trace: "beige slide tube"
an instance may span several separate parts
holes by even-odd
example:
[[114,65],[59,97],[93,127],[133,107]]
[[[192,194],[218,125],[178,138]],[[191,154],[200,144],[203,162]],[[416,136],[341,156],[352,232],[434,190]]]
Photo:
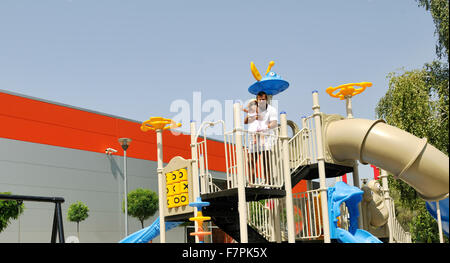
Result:
[[352,119],[346,119],[330,123],[326,129],[326,147],[336,161],[354,160],[358,160],[363,164],[369,163],[387,171],[408,184],[414,188],[425,201],[436,201],[448,197],[449,191],[449,157],[428,143],[426,139],[421,139],[405,131],[387,124],[382,120]]

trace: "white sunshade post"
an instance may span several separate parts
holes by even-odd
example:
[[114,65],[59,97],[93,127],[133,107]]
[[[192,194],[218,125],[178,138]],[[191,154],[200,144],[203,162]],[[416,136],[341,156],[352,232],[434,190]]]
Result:
[[289,160],[289,153],[288,144],[289,138],[287,132],[287,125],[286,112],[282,112],[280,115],[281,127],[281,136],[283,153],[283,171],[285,183],[286,199],[286,215],[287,219],[288,241],[290,243],[295,243],[295,235],[294,214],[293,203],[292,188],[291,177],[290,173]]
[[314,112],[313,116],[314,116],[317,144],[317,158],[319,174],[320,186],[320,194],[322,214],[323,219],[324,241],[326,243],[331,243],[330,232],[330,227],[328,209],[327,190],[326,183],[325,166],[325,162],[323,146],[322,128],[321,123],[320,109],[318,97],[318,91],[313,91],[312,95],[313,97],[313,106],[312,108]]
[[240,113],[241,109],[239,103],[234,103],[234,125],[236,145],[235,147],[236,151],[237,172],[238,188],[238,205],[240,228],[240,239],[241,243],[248,243],[247,218],[247,207],[245,193],[245,178],[243,148],[242,137],[242,133]]

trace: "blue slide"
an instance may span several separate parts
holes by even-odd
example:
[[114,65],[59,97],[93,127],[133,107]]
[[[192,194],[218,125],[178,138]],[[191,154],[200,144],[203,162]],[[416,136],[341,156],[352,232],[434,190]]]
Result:
[[[151,240],[158,236],[160,233],[160,221],[159,216],[151,225],[136,232],[130,235],[119,241],[119,243],[147,243]],[[181,224],[183,222],[165,222],[166,230],[167,231]]]
[[[445,199],[441,200],[440,199],[439,204],[441,215],[442,226],[443,232],[448,238],[449,234],[449,198]],[[426,202],[426,207],[429,213],[437,220],[437,207],[436,202]]]
[[[347,184],[341,181],[340,182],[336,182],[335,187],[328,188],[328,208],[330,224],[330,235],[332,239],[335,239],[342,243],[382,243],[379,239],[367,231],[358,228],[358,218],[359,214],[358,207],[358,203],[362,201],[363,191],[356,187],[347,185]],[[340,206],[344,201],[349,211],[349,216],[350,225],[348,231],[338,227],[337,224],[338,220],[337,217],[341,216]]]

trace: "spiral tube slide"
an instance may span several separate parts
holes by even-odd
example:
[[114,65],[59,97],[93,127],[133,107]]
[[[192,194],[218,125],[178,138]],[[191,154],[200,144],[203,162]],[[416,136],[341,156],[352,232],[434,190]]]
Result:
[[370,163],[387,171],[416,189],[423,199],[427,201],[436,201],[448,197],[449,191],[449,157],[431,145],[427,143],[426,139],[420,139],[409,133],[398,128],[388,125],[382,120],[352,119],[346,119],[329,123],[325,131],[325,144],[334,159],[338,161],[355,160],[359,160],[362,164],[366,164]]

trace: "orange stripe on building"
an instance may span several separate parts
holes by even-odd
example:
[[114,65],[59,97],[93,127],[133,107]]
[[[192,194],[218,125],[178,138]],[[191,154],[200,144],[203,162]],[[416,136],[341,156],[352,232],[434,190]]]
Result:
[[[109,147],[119,150],[117,154],[123,154],[117,138],[124,137],[132,138],[133,142],[127,151],[127,156],[134,158],[156,161],[156,135],[154,131],[142,132],[140,128],[140,123],[135,122],[82,110],[23,97],[0,92],[0,137],[4,138],[88,151],[102,153]],[[187,159],[191,157],[190,142],[190,135],[181,134],[177,136],[166,130],[163,134],[163,161],[167,163],[175,156],[181,156]],[[224,147],[223,143],[209,140],[208,147],[209,170],[225,171]]]
[[[117,155],[124,155],[117,138],[126,137],[131,138],[133,142],[127,151],[127,157],[156,161],[156,133],[152,131],[144,132],[140,130],[141,123],[122,119],[51,103],[38,100],[0,92],[0,137],[10,139],[49,145],[88,151],[102,153],[109,147],[118,150]],[[168,130],[163,133],[163,162],[168,163],[174,156],[180,156],[188,160],[191,156],[190,135],[185,134],[175,135]],[[223,142],[208,140],[208,169],[225,172],[226,168]],[[306,185],[303,181],[294,187],[293,193],[306,191]]]

